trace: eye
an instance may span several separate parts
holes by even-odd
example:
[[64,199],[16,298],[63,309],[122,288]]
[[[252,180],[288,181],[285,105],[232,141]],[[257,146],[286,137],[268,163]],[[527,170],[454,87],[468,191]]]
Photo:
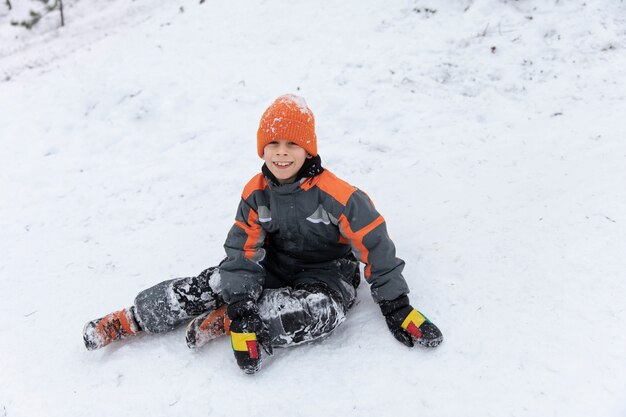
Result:
[[279,143],[276,141],[272,141],[267,144],[269,145],[276,145]]
[[291,146],[300,146],[298,145],[294,142],[290,142],[292,141],[288,142],[288,145]]

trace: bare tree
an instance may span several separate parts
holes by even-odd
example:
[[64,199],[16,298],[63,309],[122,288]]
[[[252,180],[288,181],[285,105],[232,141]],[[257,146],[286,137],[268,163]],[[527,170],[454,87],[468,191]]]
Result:
[[10,0],[5,0],[6,3],[9,10],[12,10],[12,6],[10,2]]
[[[43,10],[36,11],[32,10],[29,11],[30,18],[22,21],[11,21],[11,24],[15,26],[22,26],[28,29],[30,29],[34,26],[46,15],[56,9],[58,9],[60,13],[61,22],[61,26],[65,26],[64,17],[63,0],[54,0],[54,3],[50,4],[50,0],[36,0],[44,5]],[[7,4],[10,8],[10,0],[5,0]]]
[[58,0],[59,5],[59,9],[61,18],[61,26],[64,26],[64,19],[63,4],[63,0]]

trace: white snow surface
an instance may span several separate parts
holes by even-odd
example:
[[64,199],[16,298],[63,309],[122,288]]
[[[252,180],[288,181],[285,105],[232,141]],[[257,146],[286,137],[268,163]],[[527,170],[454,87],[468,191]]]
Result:
[[[174,0],[95,0],[67,2],[65,27],[58,29],[57,14],[50,14],[31,31],[8,25],[12,15],[0,4],[0,416],[405,416],[626,416],[626,141],[626,2],[614,0],[517,0],[284,1],[274,0],[242,2]],[[85,322],[131,304],[137,292],[168,278],[194,275],[219,262],[244,184],[259,171],[255,134],[262,112],[277,97],[288,92],[305,97],[316,117],[319,151],[325,167],[367,192],[385,218],[399,257],[405,260],[412,304],[442,328],[446,340],[437,350],[408,349],[393,339],[364,282],[346,321],[325,341],[278,351],[257,376],[241,374],[225,337],[194,353],[186,347],[183,328],[164,335],[139,337],[89,353],[80,337]]]

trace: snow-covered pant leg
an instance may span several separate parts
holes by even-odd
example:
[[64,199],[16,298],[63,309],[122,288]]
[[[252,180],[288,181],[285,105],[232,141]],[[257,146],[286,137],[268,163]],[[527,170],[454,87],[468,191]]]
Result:
[[135,316],[141,329],[149,333],[160,333],[169,331],[191,318],[210,310],[218,308],[223,302],[216,291],[212,287],[213,276],[217,271],[217,267],[212,267],[204,271],[197,277],[178,278],[162,282],[139,293],[135,299],[134,306]]
[[328,335],[344,321],[346,316],[346,311],[340,295],[323,284],[305,284],[293,288],[265,289],[258,302],[260,315],[270,334],[272,347],[287,347],[311,341]]
[[350,308],[356,298],[356,291],[361,279],[360,274],[359,263],[353,255],[349,254],[344,257],[328,261],[314,263],[301,261],[281,253],[268,251],[268,258],[265,262],[266,276],[266,281],[263,287],[265,291],[270,288],[295,287],[305,284],[323,284],[339,294],[346,310]]

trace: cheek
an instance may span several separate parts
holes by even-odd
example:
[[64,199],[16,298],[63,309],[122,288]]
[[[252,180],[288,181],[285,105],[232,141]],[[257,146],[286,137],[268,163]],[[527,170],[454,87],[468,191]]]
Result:
[[298,162],[301,163],[305,163],[303,162],[307,159],[307,155],[306,151],[302,150],[296,156]]
[[297,161],[297,165],[295,167],[296,170],[298,170],[304,165],[305,159],[301,159]]

